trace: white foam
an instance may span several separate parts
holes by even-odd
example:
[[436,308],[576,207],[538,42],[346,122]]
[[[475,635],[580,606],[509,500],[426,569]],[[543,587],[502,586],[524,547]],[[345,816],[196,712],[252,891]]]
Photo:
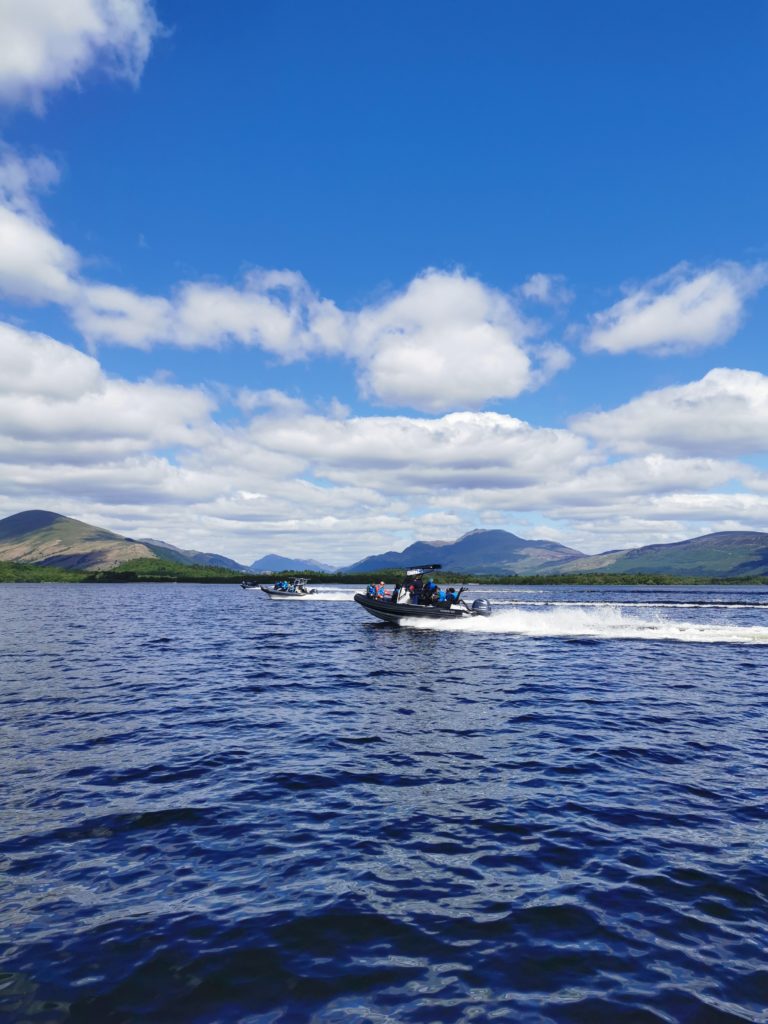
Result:
[[[750,602],[693,601],[689,602],[657,601],[658,600],[644,601],[610,601],[611,606],[616,607],[639,608],[729,608],[764,608],[768,611],[768,602],[754,601]],[[526,600],[514,600],[499,598],[492,598],[493,607],[502,605],[507,606],[516,606],[529,608],[534,606],[551,607],[606,607],[606,601],[588,601],[584,600],[560,601],[542,599]]]
[[737,626],[726,623],[718,624],[704,624],[668,619],[661,613],[654,617],[647,617],[647,609],[643,609],[643,617],[626,615],[620,607],[603,603],[599,610],[565,605],[541,611],[506,610],[495,613],[489,618],[477,616],[451,621],[431,619],[410,619],[403,622],[407,628],[449,630],[495,634],[516,634],[539,637],[590,637],[606,639],[668,640],[703,643],[728,643],[768,645],[768,622],[762,626]]

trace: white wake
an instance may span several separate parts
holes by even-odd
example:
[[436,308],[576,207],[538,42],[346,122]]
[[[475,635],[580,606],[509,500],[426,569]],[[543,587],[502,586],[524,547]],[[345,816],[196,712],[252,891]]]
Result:
[[732,643],[756,645],[768,645],[768,624],[757,626],[738,626],[727,623],[707,624],[669,619],[661,612],[656,616],[648,616],[648,609],[644,608],[641,616],[628,615],[621,607],[605,604],[597,608],[562,606],[539,611],[517,609],[497,611],[489,618],[478,616],[450,621],[431,619],[406,619],[402,624],[408,628],[435,630],[449,630],[495,634],[515,634],[537,637],[585,637],[607,639],[667,640],[702,643]]

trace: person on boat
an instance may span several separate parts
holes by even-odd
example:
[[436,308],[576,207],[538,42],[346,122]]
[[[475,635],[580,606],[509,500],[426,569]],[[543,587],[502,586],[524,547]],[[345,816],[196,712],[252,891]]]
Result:
[[401,587],[401,583],[396,583],[392,590],[391,599],[392,603],[397,603],[400,595]]
[[445,601],[447,605],[451,605],[456,602],[458,596],[455,588],[452,586],[447,589],[445,596]]
[[434,600],[435,596],[438,591],[437,585],[435,584],[433,579],[430,578],[424,588],[424,604],[432,604]]
[[366,589],[367,596],[372,597],[376,597],[376,589],[375,585],[371,583],[367,587],[367,591]]
[[385,596],[385,584],[383,580],[375,586],[375,596],[380,599],[383,599]]
[[422,603],[423,589],[423,580],[418,576],[410,588],[411,589],[412,603],[418,605]]

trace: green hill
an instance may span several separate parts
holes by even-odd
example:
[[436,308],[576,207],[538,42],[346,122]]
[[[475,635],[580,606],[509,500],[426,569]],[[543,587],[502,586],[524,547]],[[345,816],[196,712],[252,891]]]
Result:
[[390,551],[366,558],[342,570],[347,573],[374,572],[387,568],[403,568],[421,564],[440,563],[445,571],[498,575],[555,571],[553,567],[576,558],[584,557],[581,552],[554,542],[539,540],[527,540],[505,530],[474,530],[464,535],[454,542],[416,542],[400,552]]
[[768,534],[749,531],[730,531],[710,534],[677,543],[650,545],[634,549],[614,551],[594,556],[575,559],[551,571],[559,574],[600,572],[610,574],[655,574],[660,573],[686,577],[729,578],[745,576],[763,576],[768,574]]
[[238,563],[221,555],[182,549],[162,541],[152,540],[135,540],[57,513],[41,510],[30,510],[10,516],[0,521],[0,560],[79,570],[97,571],[110,569],[127,562],[139,559],[156,559],[191,566],[210,566],[240,572],[244,568]]
[[144,545],[111,532],[56,513],[40,510],[32,510],[13,515],[0,521],[0,560],[79,570],[108,569],[132,559],[154,556],[152,551]]

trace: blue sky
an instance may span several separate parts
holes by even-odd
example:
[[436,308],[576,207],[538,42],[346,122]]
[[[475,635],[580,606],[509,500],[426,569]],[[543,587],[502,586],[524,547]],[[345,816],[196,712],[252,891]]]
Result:
[[679,539],[715,530],[768,528],[768,401],[767,84],[768,10],[763,3],[449,2],[388,3],[231,2],[221,5],[164,0],[9,0],[0,20],[0,305],[0,514],[47,507],[134,536],[153,536],[249,561],[273,550],[339,564],[417,539],[452,539],[469,528],[501,526],[527,536],[555,539],[586,551]]

